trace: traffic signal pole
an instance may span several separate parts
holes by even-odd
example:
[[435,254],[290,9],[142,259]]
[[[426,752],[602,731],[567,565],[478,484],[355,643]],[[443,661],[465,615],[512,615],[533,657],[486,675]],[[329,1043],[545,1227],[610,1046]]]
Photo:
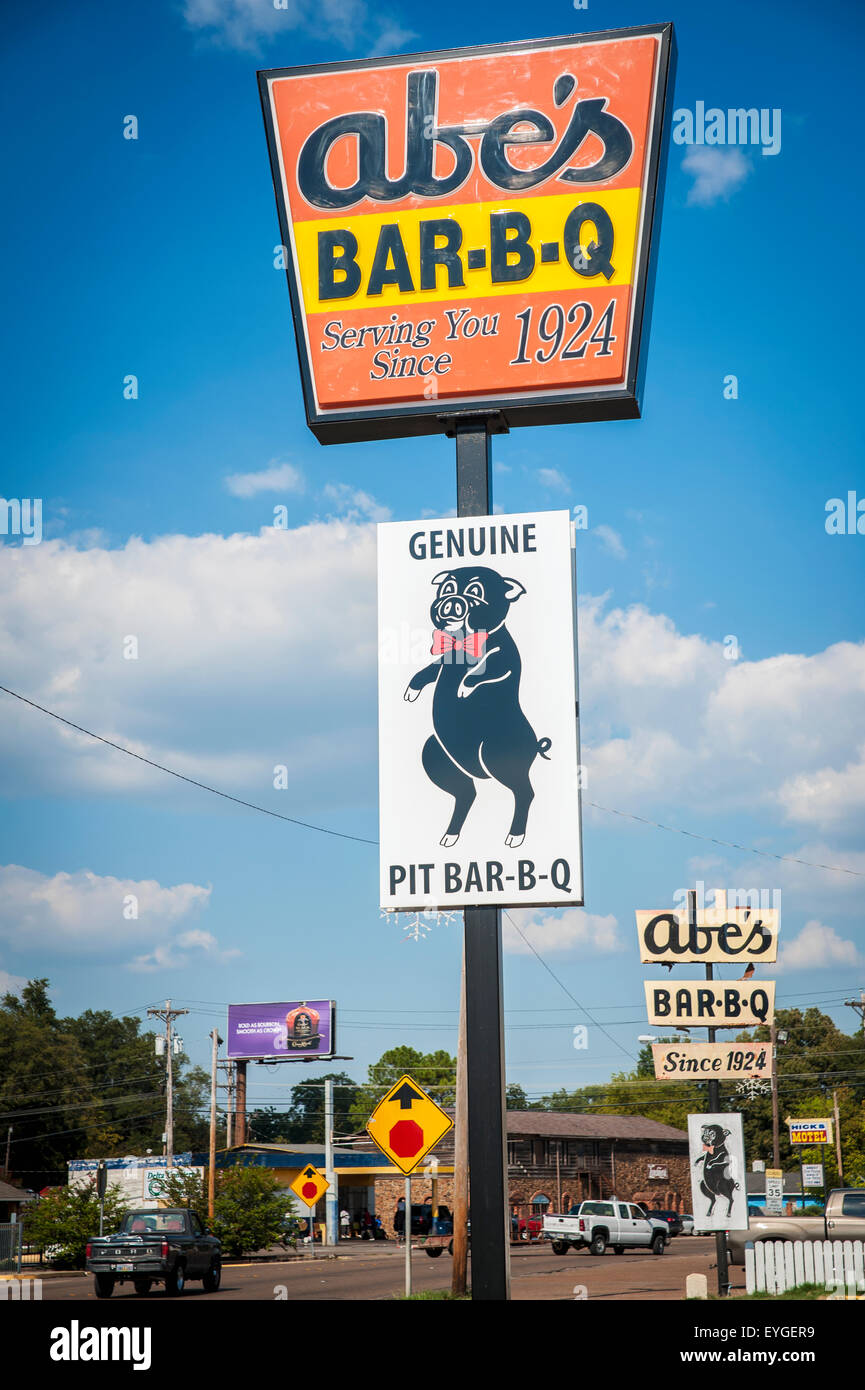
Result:
[[[507,1235],[507,1197],[501,911],[493,906],[464,909],[469,1170],[471,1226],[471,1299],[491,1302],[510,1298],[509,1245]],[[492,510],[490,421],[482,416],[457,419],[453,426],[456,443],[457,513],[459,517],[488,516]]]

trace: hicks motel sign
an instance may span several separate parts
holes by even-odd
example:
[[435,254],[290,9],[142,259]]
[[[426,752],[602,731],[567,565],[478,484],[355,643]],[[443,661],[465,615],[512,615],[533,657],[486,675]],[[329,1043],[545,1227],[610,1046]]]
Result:
[[[405,620],[436,629],[403,685],[380,685],[380,738],[395,744],[381,756],[394,784],[382,786],[382,905],[393,910],[417,899],[464,904],[469,1162],[472,1176],[472,1292],[474,1299],[508,1298],[500,909],[524,903],[582,901],[573,626],[574,579],[551,513],[542,553],[512,540],[542,521],[533,516],[498,518],[493,558],[490,436],[516,426],[639,417],[644,356],[641,346],[650,305],[674,52],[672,24],[631,29],[262,72],[259,80],[309,428],[325,444],[444,432],[457,440],[457,518],[476,518],[474,534],[430,523],[452,553],[437,555],[434,536],[417,567],[383,553],[410,542],[397,525],[380,533],[380,617],[399,611],[401,574],[417,587]],[[410,775],[419,778],[430,827],[409,841],[389,809],[405,803]],[[555,698],[531,697],[541,668],[533,631],[558,633]],[[477,785],[505,800],[492,817],[473,805]],[[422,755],[411,752],[422,721],[431,721]],[[432,712],[413,701],[433,684]],[[450,796],[449,819],[440,824],[440,794]],[[492,850],[485,827],[500,824]]]

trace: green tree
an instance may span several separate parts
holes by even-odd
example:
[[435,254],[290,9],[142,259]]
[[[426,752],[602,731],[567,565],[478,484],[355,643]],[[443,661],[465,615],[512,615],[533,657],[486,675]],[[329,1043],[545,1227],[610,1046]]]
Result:
[[[776,1010],[775,1021],[776,1030],[787,1034],[786,1041],[776,1043],[780,1119],[779,1150],[782,1169],[795,1169],[803,1154],[790,1145],[785,1117],[823,1117],[833,1115],[833,1090],[838,1094],[845,1181],[860,1182],[865,1175],[865,1039],[861,1031],[851,1036],[840,1030],[831,1018],[813,1006],[804,1011],[796,1009]],[[772,1160],[771,1097],[766,1096],[742,1103],[747,1157]],[[821,1153],[829,1185],[837,1184],[838,1178],[834,1144]],[[770,1029],[765,1025],[739,1035],[740,1040],[770,1042]],[[813,1149],[804,1156],[809,1160],[815,1157]],[[722,1097],[727,1088],[722,1082]]]
[[296,1219],[293,1193],[280,1186],[274,1174],[267,1169],[251,1166],[235,1166],[215,1171],[214,1219],[209,1221],[207,1174],[193,1170],[175,1169],[162,1183],[162,1200],[169,1205],[188,1208],[198,1215],[203,1225],[221,1240],[224,1254],[238,1256],[269,1247],[285,1238],[295,1239],[299,1223]]
[[526,1111],[529,1107],[526,1094],[522,1086],[517,1083],[509,1083],[506,1087],[506,1106],[508,1110]]
[[[83,1268],[88,1240],[99,1233],[100,1207],[94,1180],[86,1184],[53,1189],[28,1206],[24,1218],[24,1238],[28,1243],[38,1245],[53,1265],[65,1268]],[[110,1185],[106,1190],[103,1228],[106,1234],[117,1230],[128,1208],[117,1185]]]
[[60,1024],[48,998],[46,978],[29,981],[19,997],[7,992],[0,1002],[0,1124],[12,1127],[11,1164],[13,1173],[27,1185],[39,1189],[66,1177],[66,1158],[76,1152],[94,1117],[88,1113],[88,1103],[92,1095],[90,1071],[84,1054],[76,1038]]
[[[153,1033],[141,1031],[141,1021],[134,1017],[116,1018],[109,1012],[86,1010],[76,1018],[58,1019],[50,1000],[47,979],[30,980],[19,996],[8,992],[0,1001],[0,1124],[13,1126],[12,1170],[17,1179],[38,1190],[67,1178],[66,1160],[75,1157],[109,1157],[159,1148],[165,1113],[165,1063],[155,1056]],[[181,1054],[175,1058],[175,1150],[207,1147],[206,1097],[210,1078]]]
[[[197,1214],[203,1225],[209,1229],[207,1173],[195,1168],[174,1167],[160,1178],[160,1199],[165,1205],[189,1209]],[[222,1170],[217,1170],[215,1177],[218,1184]]]
[[456,1091],[456,1059],[442,1049],[426,1055],[407,1045],[401,1045],[386,1051],[377,1062],[368,1066],[368,1082],[359,1088],[348,1117],[350,1133],[364,1130],[371,1114],[380,1099],[404,1074],[409,1074],[441,1107],[454,1107]]
[[276,1110],[273,1106],[255,1108],[247,1117],[247,1141],[262,1143],[290,1143],[288,1112]]
[[267,1169],[255,1167],[234,1167],[221,1171],[214,1211],[213,1232],[222,1242],[227,1253],[234,1256],[263,1249],[279,1241],[284,1233],[286,1220],[294,1214],[294,1198],[288,1190],[280,1187],[274,1174]]
[[324,1080],[334,1081],[334,1131],[343,1135],[353,1132],[351,1122],[352,1111],[357,1101],[360,1088],[345,1072],[327,1074],[310,1082],[302,1082],[293,1087],[291,1107],[286,1117],[288,1141],[295,1143],[324,1143],[325,1134],[324,1115]]

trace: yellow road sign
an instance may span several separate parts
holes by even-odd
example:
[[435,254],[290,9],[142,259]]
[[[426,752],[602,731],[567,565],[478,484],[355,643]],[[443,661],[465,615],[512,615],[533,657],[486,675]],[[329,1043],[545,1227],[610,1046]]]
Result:
[[291,1189],[310,1209],[314,1207],[330,1185],[324,1174],[311,1165],[307,1165],[290,1185]]
[[367,1132],[385,1155],[405,1174],[409,1174],[417,1168],[427,1154],[452,1127],[453,1123],[447,1114],[406,1074],[390,1090],[376,1107],[367,1125]]

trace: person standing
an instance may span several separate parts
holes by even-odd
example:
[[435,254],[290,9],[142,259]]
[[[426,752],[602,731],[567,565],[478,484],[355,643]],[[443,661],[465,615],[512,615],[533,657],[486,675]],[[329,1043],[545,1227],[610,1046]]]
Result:
[[405,1210],[405,1200],[402,1196],[398,1201],[394,1217],[394,1229],[398,1242],[401,1238],[405,1230],[406,1211]]

